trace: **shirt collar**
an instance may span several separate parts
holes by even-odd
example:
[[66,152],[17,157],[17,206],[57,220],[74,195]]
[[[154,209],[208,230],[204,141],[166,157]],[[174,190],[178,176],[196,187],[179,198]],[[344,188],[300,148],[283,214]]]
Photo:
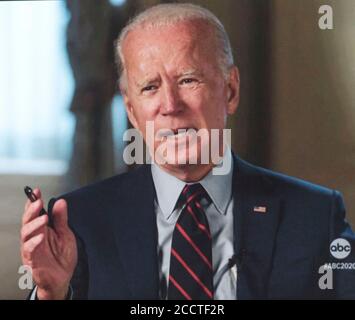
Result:
[[[153,179],[156,191],[158,204],[163,213],[167,220],[174,210],[177,201],[186,183],[163,170],[158,165],[153,162],[151,167]],[[210,197],[213,203],[220,214],[225,214],[232,192],[233,164],[230,171],[223,175],[214,175],[212,170],[202,179],[198,182],[203,186]],[[227,148],[224,154],[222,161],[228,161],[232,164],[232,154],[230,148]]]

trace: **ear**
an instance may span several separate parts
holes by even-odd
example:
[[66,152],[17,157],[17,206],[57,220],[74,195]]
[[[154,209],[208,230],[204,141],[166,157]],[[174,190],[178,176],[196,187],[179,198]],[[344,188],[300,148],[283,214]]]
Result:
[[227,104],[228,102],[228,107],[227,111],[229,115],[230,115],[234,114],[237,109],[239,103],[240,85],[239,71],[237,67],[233,66],[230,71],[229,79],[227,84],[228,86],[227,91],[228,89],[228,99]]
[[127,92],[123,92],[123,97],[124,103],[129,121],[130,121],[134,128],[138,129],[138,123],[135,115],[133,106],[130,99],[127,94]]

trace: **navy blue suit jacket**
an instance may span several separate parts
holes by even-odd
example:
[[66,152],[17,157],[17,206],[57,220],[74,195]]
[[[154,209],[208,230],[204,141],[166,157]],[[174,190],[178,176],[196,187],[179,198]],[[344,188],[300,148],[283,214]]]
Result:
[[[234,198],[234,232],[235,252],[238,259],[237,294],[238,299],[296,299],[355,298],[355,270],[341,270],[333,271],[332,289],[319,289],[319,279],[324,275],[318,272],[321,264],[335,262],[348,262],[355,263],[355,239],[350,227],[344,219],[345,211],[341,195],[338,192],[254,166],[234,156],[233,194]],[[135,170],[74,191],[61,197],[68,201],[69,223],[77,237],[79,256],[78,263],[71,283],[75,299],[159,299],[159,269],[157,252],[158,242],[156,218],[154,208],[155,191],[149,164]],[[331,256],[329,248],[331,241],[340,237],[348,240],[353,248],[352,252],[346,259],[337,261]],[[252,210],[258,206],[266,206],[267,213],[259,213]],[[53,198],[49,205],[50,209],[54,202]]]

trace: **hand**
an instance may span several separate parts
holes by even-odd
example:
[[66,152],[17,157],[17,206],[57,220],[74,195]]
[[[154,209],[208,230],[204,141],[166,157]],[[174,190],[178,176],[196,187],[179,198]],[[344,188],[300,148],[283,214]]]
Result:
[[62,199],[56,201],[52,211],[53,217],[53,228],[48,226],[48,215],[39,216],[39,212],[43,206],[43,202],[41,198],[41,194],[39,189],[35,189],[34,192],[38,199],[33,203],[27,200],[22,220],[21,237],[21,255],[23,264],[31,267],[33,279],[37,286],[37,295],[38,299],[65,299],[69,288],[69,284],[77,262],[77,249],[75,237],[68,225],[67,202]]

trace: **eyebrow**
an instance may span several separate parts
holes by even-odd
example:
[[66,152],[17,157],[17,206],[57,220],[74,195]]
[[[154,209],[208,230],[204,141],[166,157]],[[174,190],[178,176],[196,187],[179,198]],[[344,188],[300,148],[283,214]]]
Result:
[[156,77],[148,78],[144,79],[140,81],[135,81],[135,85],[139,87],[140,88],[142,88],[148,85],[148,84],[155,83],[159,81],[159,77],[157,75]]
[[[140,81],[135,81],[135,85],[139,87],[139,88],[143,88],[148,85],[154,83],[159,82],[160,80],[160,78],[158,74],[156,77],[149,78],[149,77]],[[201,72],[194,68],[190,68],[192,69],[187,69],[180,72],[175,76],[175,78],[179,78],[181,77],[194,75],[197,76],[202,76],[202,72]]]
[[186,76],[192,75],[196,75],[201,76],[202,74],[201,72],[196,69],[192,68],[194,69],[190,69],[184,70],[177,75],[177,77]]

